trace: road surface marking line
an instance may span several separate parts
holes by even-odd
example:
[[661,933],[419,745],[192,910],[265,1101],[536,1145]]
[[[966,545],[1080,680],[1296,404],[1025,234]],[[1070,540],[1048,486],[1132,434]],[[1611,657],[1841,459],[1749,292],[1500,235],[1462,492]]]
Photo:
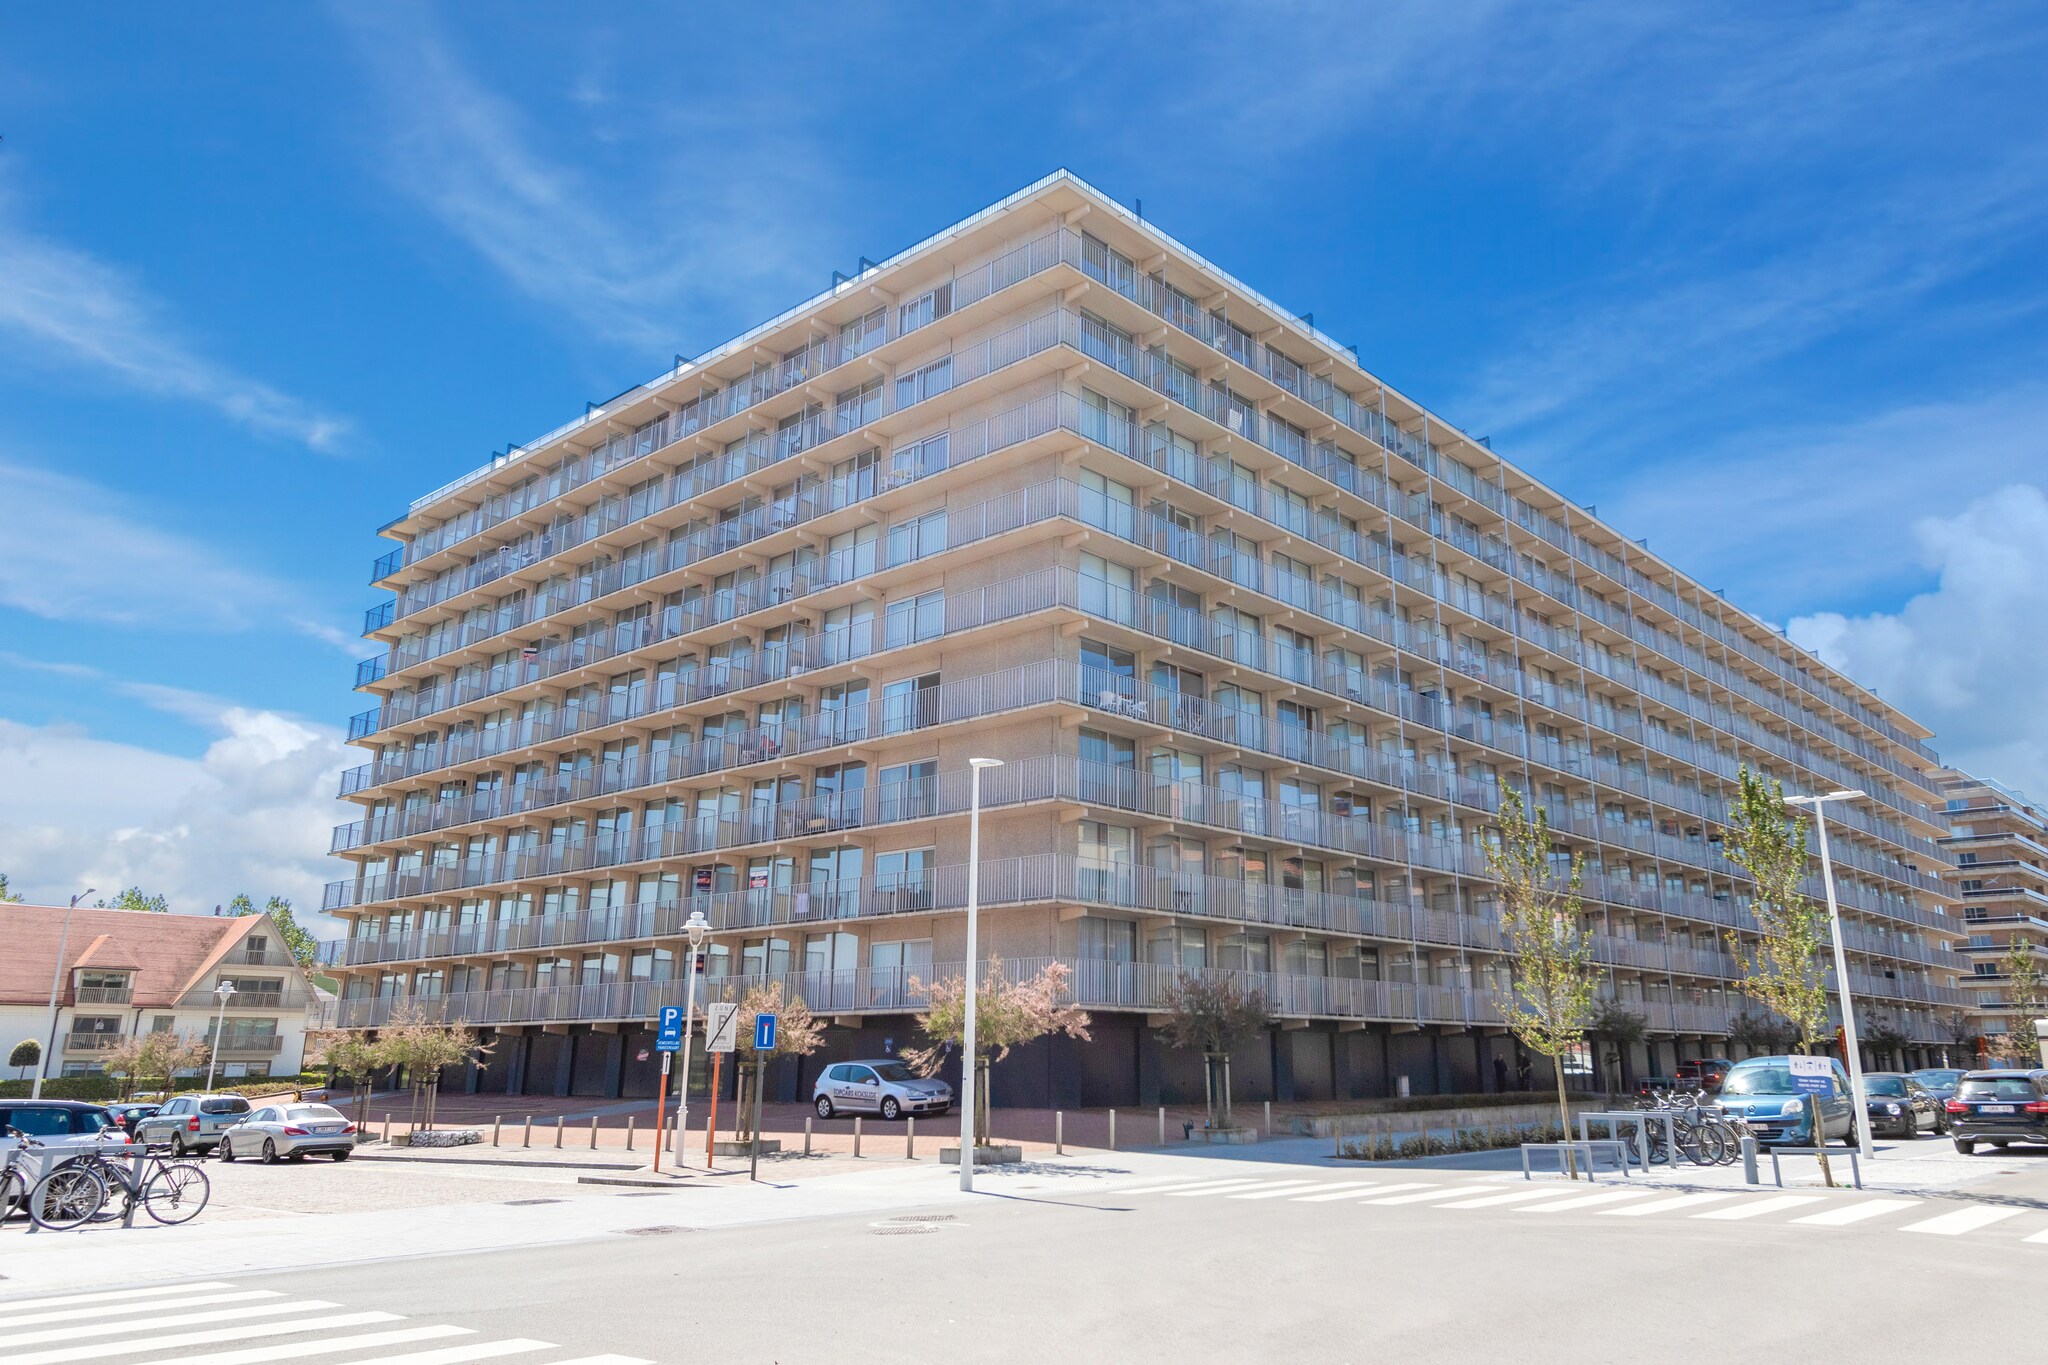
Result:
[[1316,1188],[1320,1182],[1312,1181],[1289,1181],[1278,1187],[1265,1188],[1245,1193],[1233,1193],[1224,1197],[1236,1199],[1266,1199],[1279,1198],[1297,1195],[1308,1189]]
[[1602,1211],[1601,1216],[1645,1216],[1657,1213],[1692,1207],[1738,1197],[1733,1193],[1694,1193],[1675,1197],[1659,1199],[1647,1204]]
[[1359,1202],[1371,1205],[1395,1205],[1422,1202],[1454,1197],[1463,1192],[1455,1189],[1447,1190],[1431,1185],[1416,1185],[1412,1187],[1420,1192],[1403,1194],[1385,1198],[1377,1197],[1365,1199]]
[[[1276,1182],[1268,1180],[1239,1180],[1221,1184],[1170,1192],[1170,1197],[1205,1197],[1265,1187]],[[1291,1184],[1295,1182],[1283,1182]]]
[[215,1281],[192,1284],[158,1286],[4,1302],[0,1302],[0,1321],[4,1321],[6,1315],[23,1311],[154,1296],[174,1295],[204,1291],[233,1289],[233,1284]]
[[407,1354],[366,1358],[350,1365],[446,1365],[542,1350],[559,1349],[554,1343],[524,1338],[512,1338]]
[[1828,1226],[1841,1226],[1863,1221],[1897,1211],[1914,1207],[1919,1204],[1919,1200],[1908,1199],[1904,1200],[1874,1200],[1848,1204],[1819,1213],[1809,1215],[1793,1220],[1795,1223]]
[[275,1336],[403,1320],[402,1315],[379,1311],[361,1311],[285,1322],[239,1324],[233,1327],[179,1333],[138,1342],[103,1343],[46,1350],[7,1356],[8,1365],[65,1365],[69,1362],[94,1360],[146,1350],[246,1340],[254,1337]]
[[175,1357],[160,1357],[132,1365],[257,1365],[261,1363],[449,1337],[474,1334],[475,1329],[449,1325],[430,1325],[318,1340]]
[[1379,1185],[1375,1182],[1355,1182],[1332,1187],[1330,1192],[1295,1196],[1295,1202],[1328,1202],[1361,1197],[1359,1191],[1371,1189],[1388,1189],[1394,1187]]
[[1549,1189],[1525,1189],[1490,1195],[1479,1198],[1461,1200],[1439,1206],[1444,1208],[1459,1209],[1482,1208],[1521,1202],[1533,1199],[1555,1198],[1556,1191]]
[[90,1336],[104,1336],[120,1333],[154,1331],[166,1327],[224,1322],[246,1317],[266,1316],[340,1307],[337,1303],[321,1300],[304,1300],[245,1307],[218,1309],[108,1324],[78,1324],[0,1335],[0,1348],[60,1342]]
[[597,1355],[561,1362],[555,1362],[554,1365],[656,1365],[651,1361],[620,1355]]
[[2030,1235],[2021,1240],[2030,1243],[2048,1243],[2048,1230]]
[[1989,1206],[1963,1208],[1903,1227],[1900,1231],[1952,1236],[1967,1233],[2017,1215],[2024,1210]]
[[[1399,1182],[1375,1186],[1374,1195],[1382,1195],[1404,1190],[1435,1189],[1434,1185],[1415,1182]],[[1371,1198],[1362,1198],[1353,1194],[1353,1202],[1377,1202]]]
[[1741,1220],[1790,1209],[1819,1201],[1820,1196],[1785,1195],[1749,1200],[1735,1207],[1718,1209],[1692,1215],[1695,1219],[1710,1220]]
[[1635,1189],[1621,1189],[1595,1194],[1581,1194],[1573,1195],[1555,1190],[1549,1192],[1554,1196],[1563,1196],[1556,1202],[1521,1208],[1513,1211],[1520,1213],[1551,1213],[1571,1211],[1649,1196],[1654,1191]]
[[245,1290],[195,1295],[183,1298],[136,1303],[86,1306],[16,1315],[0,1322],[0,1327],[10,1328],[37,1324],[179,1310],[209,1305],[285,1297],[279,1291]]
[[1197,1181],[1185,1181],[1169,1185],[1128,1191],[1113,1191],[1109,1193],[1156,1194],[1177,1193],[1184,1190],[1193,1190],[1242,1186],[1257,1182],[1249,1178],[1235,1177],[1224,1179],[1209,1178]]

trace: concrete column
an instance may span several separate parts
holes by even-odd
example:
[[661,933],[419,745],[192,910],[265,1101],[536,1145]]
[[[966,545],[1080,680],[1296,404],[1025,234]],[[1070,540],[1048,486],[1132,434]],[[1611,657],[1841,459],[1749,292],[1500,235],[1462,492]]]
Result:
[[616,1099],[622,1096],[623,1075],[625,1054],[625,1035],[620,1033],[601,1035],[591,1034],[592,1041],[600,1037],[604,1039],[606,1051],[606,1072],[603,1092],[606,1097]]
[[517,1095],[525,1093],[527,1065],[529,1052],[529,1040],[523,1035],[506,1036],[500,1033],[500,1046],[508,1049],[506,1094]]

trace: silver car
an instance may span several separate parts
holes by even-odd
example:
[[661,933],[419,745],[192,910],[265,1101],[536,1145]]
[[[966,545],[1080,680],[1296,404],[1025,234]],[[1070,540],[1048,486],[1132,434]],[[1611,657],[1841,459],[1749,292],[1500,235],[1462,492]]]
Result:
[[233,1161],[242,1156],[259,1157],[269,1164],[284,1158],[299,1160],[310,1154],[326,1154],[338,1162],[348,1159],[356,1144],[356,1126],[337,1110],[323,1103],[281,1102],[258,1108],[222,1135],[218,1150],[222,1161]]
[[943,1081],[919,1077],[900,1061],[884,1059],[839,1063],[826,1067],[814,1084],[814,1106],[819,1117],[829,1119],[840,1113],[873,1112],[890,1121],[907,1114],[927,1113],[946,1114],[953,1103],[953,1089]]
[[225,1130],[240,1121],[251,1109],[249,1101],[241,1095],[232,1093],[175,1095],[155,1114],[136,1123],[134,1138],[151,1146],[169,1145],[177,1157],[196,1152],[203,1154],[216,1146]]

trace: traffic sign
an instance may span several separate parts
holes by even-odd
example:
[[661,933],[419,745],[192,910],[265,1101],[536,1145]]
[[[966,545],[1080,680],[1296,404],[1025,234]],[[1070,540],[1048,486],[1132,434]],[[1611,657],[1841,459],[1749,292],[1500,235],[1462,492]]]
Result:
[[1801,1093],[1828,1095],[1834,1093],[1834,1078],[1830,1058],[1823,1056],[1809,1056],[1793,1055],[1787,1059],[1795,1089]]
[[729,1053],[736,1050],[736,1024],[738,1005],[733,1003],[715,1003],[707,1006],[706,1040],[706,1051],[713,1053]]
[[672,1052],[680,1050],[683,1032],[683,1009],[679,1006],[662,1006],[659,1011],[657,1049],[663,1052]]
[[777,1038],[778,1016],[766,1013],[759,1013],[755,1019],[754,1050],[759,1053],[773,1053],[776,1047]]

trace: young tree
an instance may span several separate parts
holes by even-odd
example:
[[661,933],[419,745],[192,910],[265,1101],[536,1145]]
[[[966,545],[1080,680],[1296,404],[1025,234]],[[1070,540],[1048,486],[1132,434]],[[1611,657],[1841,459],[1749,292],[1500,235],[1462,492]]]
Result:
[[[162,1090],[167,1094],[175,1090],[177,1077],[182,1072],[204,1071],[212,1057],[212,1049],[204,1038],[190,1033],[180,1033],[165,1030],[144,1034],[136,1045],[129,1074],[136,1083],[162,1080]],[[124,1050],[116,1047],[113,1055],[121,1055]]]
[[[750,987],[740,1002],[735,1023],[735,1045],[741,1059],[740,1088],[735,1106],[734,1132],[736,1141],[748,1141],[753,1135],[753,1118],[746,1085],[760,1086],[766,1063],[780,1056],[810,1056],[824,1043],[824,1023],[815,1017],[801,996],[785,995],[782,981],[774,980],[767,984]],[[776,1047],[763,1054],[754,1048],[756,1017],[763,1013],[777,1017]]]
[[350,1081],[358,1130],[367,1126],[367,1107],[372,1079],[376,1074],[389,1068],[386,1051],[378,1041],[368,1039],[359,1033],[350,1032],[339,1034],[326,1043],[326,1064],[333,1074]]
[[1245,985],[1234,975],[1183,973],[1175,976],[1162,991],[1159,1002],[1168,1015],[1159,1030],[1163,1039],[1176,1049],[1200,1048],[1204,1056],[1207,1125],[1214,1129],[1234,1129],[1229,1054],[1265,1033],[1274,1013],[1272,1002],[1259,987]]
[[[1762,779],[1745,765],[1739,770],[1737,799],[1729,818],[1725,855],[1748,873],[1756,885],[1752,909],[1759,937],[1752,944],[1731,933],[1728,941],[1743,970],[1743,993],[1788,1022],[1800,1040],[1801,1051],[1809,1055],[1827,1054],[1828,989],[1825,968],[1831,942],[1825,914],[1799,887],[1809,870],[1805,823],[1791,816],[1780,781]],[[1816,1148],[1824,1148],[1825,1134],[1818,1095],[1809,1098],[1809,1114]],[[1825,1183],[1834,1185],[1825,1152],[1818,1157]]]
[[129,1034],[122,1041],[98,1054],[104,1073],[121,1080],[120,1097],[125,1100],[135,1093],[138,1081],[144,1073],[146,1041],[150,1035]]
[[118,893],[111,902],[103,900],[96,902],[96,908],[136,911],[151,913],[169,913],[168,899],[160,894],[145,893],[138,887],[132,886]]
[[287,949],[301,967],[311,967],[318,952],[318,940],[296,921],[291,901],[287,898],[272,895],[260,910],[246,893],[235,895],[228,905],[229,913],[236,917],[264,914],[269,915]]
[[21,895],[13,892],[10,888],[8,876],[4,873],[0,873],[0,903],[22,903],[26,899]]
[[35,1066],[42,1060],[42,1045],[37,1039],[23,1039],[12,1047],[8,1057],[8,1065],[20,1069],[25,1075],[28,1068]]
[[417,1132],[424,1108],[424,1128],[432,1131],[442,1071],[450,1067],[482,1069],[493,1044],[485,1044],[465,1022],[443,1022],[431,1018],[421,1002],[410,1001],[397,1008],[381,1031],[378,1044],[386,1065],[402,1068],[412,1096],[407,1129]]
[[[1063,1033],[1084,1042],[1089,1039],[1087,1013],[1072,1005],[1059,1003],[1066,993],[1069,968],[1053,961],[1028,981],[1014,982],[1005,977],[999,957],[991,955],[977,977],[976,1008],[976,1113],[963,1120],[963,1134],[972,1134],[972,1144],[963,1141],[963,1160],[973,1160],[964,1150],[989,1142],[988,1079],[991,1063],[1006,1058],[1011,1048],[1052,1033]],[[965,976],[955,976],[930,983],[927,1010],[917,1017],[922,1030],[930,1041],[926,1047],[902,1049],[903,1060],[918,1074],[929,1077],[938,1073],[949,1051],[963,1047],[966,991]],[[908,983],[913,994],[926,989],[914,976]]]
[[2048,1000],[2048,989],[2030,943],[2016,932],[2009,936],[2009,947],[2000,964],[2007,978],[2006,997],[2008,1009],[2012,1012],[2007,1037],[2016,1065],[2033,1069],[2041,1064],[2037,1023]]
[[1601,1044],[1603,1053],[1601,1074],[1605,1080],[1609,1068],[1613,1068],[1610,1092],[1619,1092],[1622,1084],[1621,1064],[1624,1048],[1643,1041],[1647,1032],[1647,1021],[1644,1015],[1629,1009],[1618,1000],[1605,999],[1598,1002],[1586,1028],[1588,1038]]
[[[1526,1048],[1552,1059],[1561,1127],[1569,1132],[1570,1122],[1564,1075],[1564,1059],[1585,1045],[1600,973],[1591,935],[1584,931],[1581,915],[1582,859],[1573,852],[1561,876],[1544,809],[1530,810],[1521,793],[1502,780],[1500,784],[1499,840],[1485,849],[1489,873],[1500,883],[1499,916],[1503,938],[1512,955],[1510,988],[1497,997],[1509,1029]],[[1567,1170],[1577,1178],[1568,1153]]]

